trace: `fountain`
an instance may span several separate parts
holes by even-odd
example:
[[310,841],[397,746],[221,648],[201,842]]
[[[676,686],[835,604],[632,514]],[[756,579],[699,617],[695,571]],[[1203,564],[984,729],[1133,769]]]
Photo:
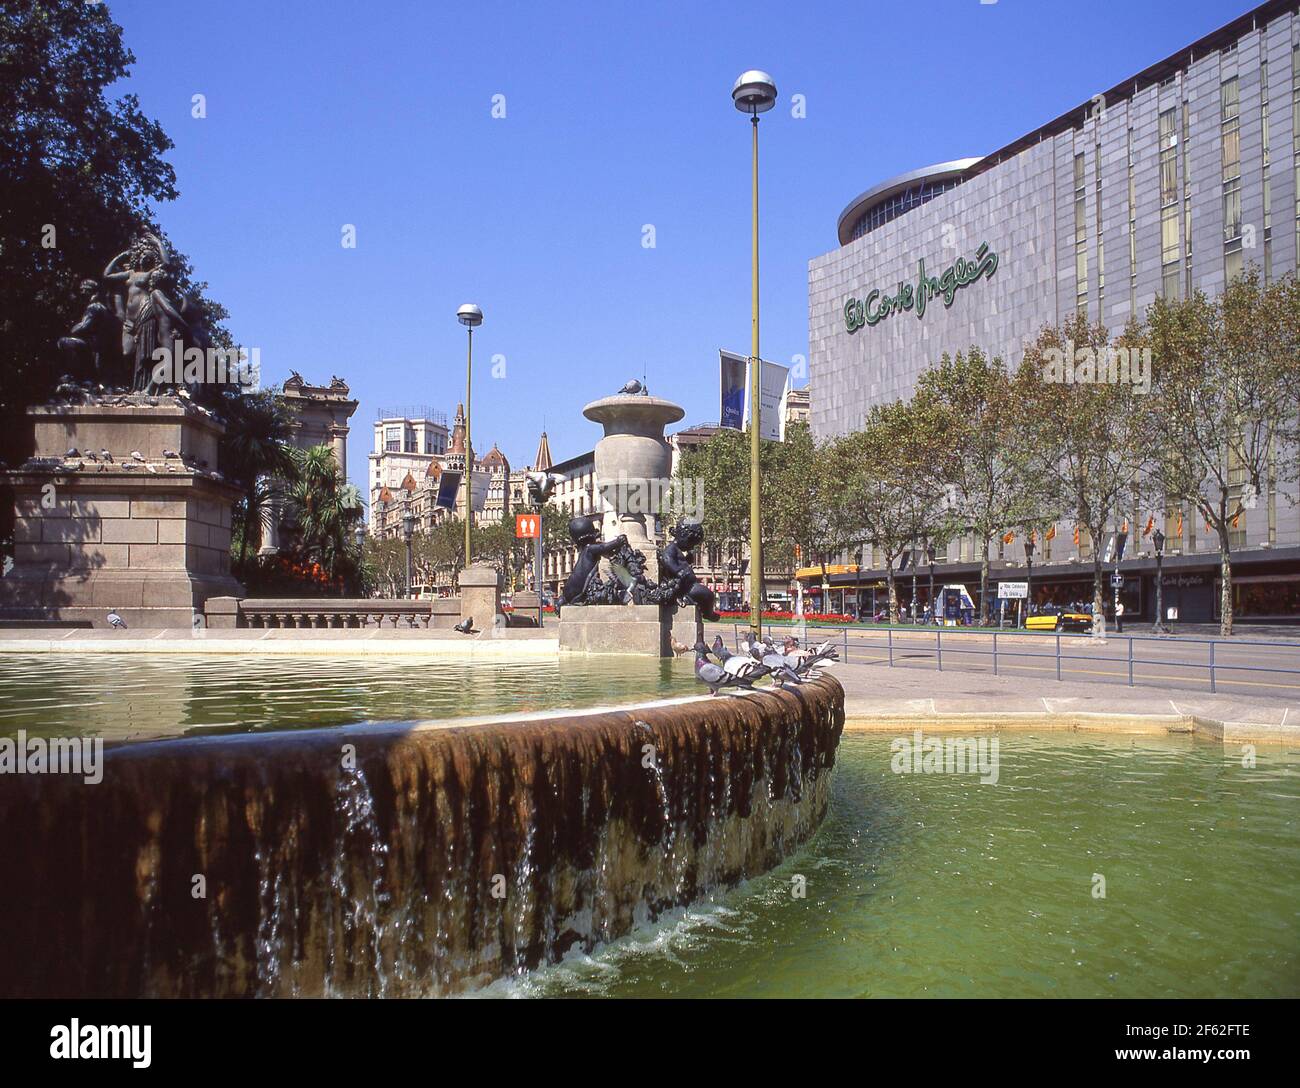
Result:
[[668,494],[671,476],[671,449],[663,434],[666,424],[682,419],[685,411],[672,401],[648,395],[639,381],[631,381],[618,393],[587,404],[583,415],[603,426],[605,434],[595,446],[595,484],[608,509],[600,526],[594,517],[576,517],[570,524],[570,533],[580,556],[563,590],[559,633],[560,649],[591,653],[639,653],[672,656],[677,648],[693,645],[703,635],[699,612],[713,620],[713,593],[696,581],[690,562],[692,550],[703,541],[703,527],[693,520],[683,520],[674,532],[674,542],[662,551],[657,547],[658,521]]

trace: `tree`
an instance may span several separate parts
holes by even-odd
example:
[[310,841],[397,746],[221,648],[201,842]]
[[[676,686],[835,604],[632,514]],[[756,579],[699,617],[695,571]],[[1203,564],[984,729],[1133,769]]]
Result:
[[1154,454],[1149,468],[1167,503],[1186,502],[1218,536],[1221,573],[1221,635],[1231,636],[1233,623],[1231,532],[1276,476],[1293,474],[1294,457],[1275,458],[1280,441],[1294,439],[1300,369],[1300,286],[1292,275],[1270,285],[1262,285],[1258,268],[1252,265],[1214,301],[1198,290],[1188,300],[1157,299],[1147,311],[1140,343],[1150,348],[1155,402],[1150,439]]
[[263,514],[275,488],[282,482],[293,481],[299,465],[290,444],[294,417],[276,390],[265,390],[245,394],[228,394],[223,399],[222,414],[226,429],[220,444],[221,465],[230,482],[242,490],[243,498],[236,510],[238,549],[235,569],[242,570],[245,564],[247,547],[260,542]]
[[[142,115],[136,95],[108,99],[105,89],[127,75],[134,60],[106,6],[77,0],[0,0],[0,221],[5,225],[0,261],[0,458],[16,464],[31,452],[22,446],[27,429],[16,425],[26,407],[49,398],[60,374],[55,345],[81,315],[77,286],[82,278],[97,276],[143,227],[158,231],[149,203],[177,197],[174,169],[161,157],[173,145],[158,123]],[[217,343],[229,342],[220,325],[225,309],[201,297],[206,285],[193,283],[189,261],[175,250],[177,290],[195,296]],[[0,517],[8,517],[10,504],[0,502]]]
[[937,452],[943,444],[943,417],[930,402],[897,402],[872,407],[867,416],[864,429],[835,439],[825,452],[826,474],[831,481],[828,531],[837,539],[867,544],[881,551],[886,569],[888,609],[891,620],[898,607],[894,563],[905,551],[941,527],[940,499],[942,491],[938,476]]
[[945,353],[938,364],[920,376],[915,402],[930,405],[945,443],[935,452],[945,489],[946,509],[957,530],[972,534],[980,553],[980,625],[988,624],[989,550],[995,535],[1032,519],[1042,506],[1041,477],[1029,471],[1029,449],[1018,438],[1018,425],[1024,409],[1001,358],[986,356],[976,345],[953,358]]
[[286,487],[286,521],[296,529],[303,554],[321,565],[329,576],[355,580],[359,559],[353,539],[356,525],[361,521],[363,506],[356,486],[346,483],[331,446],[322,445],[293,452],[297,471]]
[[1058,496],[1064,510],[1072,512],[1077,525],[1087,530],[1093,545],[1093,637],[1104,637],[1104,584],[1100,541],[1128,503],[1140,499],[1144,484],[1140,472],[1148,456],[1148,406],[1144,388],[1131,382],[1099,380],[1098,366],[1104,366],[1111,348],[1127,350],[1132,345],[1130,337],[1121,337],[1112,346],[1104,326],[1091,326],[1078,314],[1059,327],[1045,327],[1025,351],[1013,394],[1022,404],[1020,435],[1016,440],[1029,452],[1028,466],[1047,494]]

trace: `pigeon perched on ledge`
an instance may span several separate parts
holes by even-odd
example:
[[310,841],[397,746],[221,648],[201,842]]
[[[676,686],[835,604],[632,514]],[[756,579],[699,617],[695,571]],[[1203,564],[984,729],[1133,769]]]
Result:
[[622,395],[635,395],[648,393],[648,391],[641,381],[633,379],[625,384],[618,392]]
[[107,620],[111,627],[115,629],[126,629],[127,625],[121,616],[114,611],[110,611],[107,616]]
[[716,696],[723,687],[737,687],[747,690],[753,691],[753,680],[746,676],[739,676],[729,672],[723,667],[708,660],[709,648],[700,640],[695,646],[695,672],[698,679],[709,687],[711,694]]
[[463,634],[472,634],[476,633],[473,627],[473,621],[472,617],[467,617],[460,623],[454,625],[453,630]]

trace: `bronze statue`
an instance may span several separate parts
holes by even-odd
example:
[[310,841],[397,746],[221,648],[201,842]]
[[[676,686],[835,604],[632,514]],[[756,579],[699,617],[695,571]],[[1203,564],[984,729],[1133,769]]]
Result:
[[627,535],[621,535],[608,542],[601,542],[599,525],[592,516],[580,516],[571,519],[569,527],[570,536],[579,553],[573,570],[567,578],[561,591],[560,605],[577,604],[614,604],[625,603],[626,593],[619,582],[602,580],[599,573],[600,559],[611,557],[627,546]]
[[670,531],[672,541],[658,553],[662,587],[671,586],[670,598],[674,598],[683,604],[698,606],[703,618],[711,623],[721,619],[715,608],[715,593],[697,580],[692,564],[695,552],[704,541],[703,525],[693,519],[682,519]]
[[67,336],[60,338],[57,346],[69,359],[71,376],[77,379],[87,379],[109,387],[121,384],[122,370],[118,320],[100,284],[95,279],[84,279],[79,286],[86,302],[82,316]]

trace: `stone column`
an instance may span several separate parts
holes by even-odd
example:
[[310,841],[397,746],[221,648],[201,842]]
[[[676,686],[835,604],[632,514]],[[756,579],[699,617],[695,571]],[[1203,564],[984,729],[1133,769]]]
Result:
[[472,618],[474,629],[478,631],[492,631],[498,622],[504,623],[504,619],[498,621],[497,617],[501,615],[500,594],[500,577],[496,569],[490,566],[474,564],[462,570],[459,577],[461,619]]

